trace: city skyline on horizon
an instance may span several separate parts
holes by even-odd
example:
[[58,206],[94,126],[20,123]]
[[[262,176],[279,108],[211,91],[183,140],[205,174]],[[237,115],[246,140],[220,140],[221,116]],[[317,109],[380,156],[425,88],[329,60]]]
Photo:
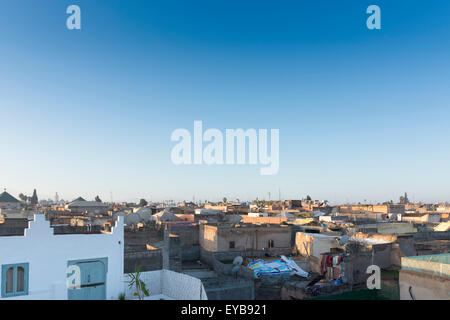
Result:
[[[123,198],[119,196],[115,199],[114,194],[111,202],[111,193],[107,194],[95,194],[81,193],[67,197],[62,196],[63,193],[57,192],[59,200],[60,201],[70,202],[80,197],[88,201],[93,201],[97,195],[104,203],[139,203],[140,199],[144,199],[149,202],[159,203],[172,201],[175,202],[200,202],[204,203],[205,201],[216,202],[221,202],[223,198],[227,198],[227,201],[233,201],[250,202],[257,199],[263,201],[269,201],[269,192],[267,192],[265,196],[256,196],[252,198],[229,197],[225,195],[221,197],[213,198],[207,198],[197,197],[194,195],[190,198],[182,198],[178,199],[169,197],[165,198],[154,199],[150,196]],[[356,204],[379,204],[391,201],[395,204],[399,202],[400,197],[404,196],[405,193],[399,193],[399,195],[390,199],[378,200],[371,200],[369,197],[361,199],[356,199],[354,200],[349,197],[344,201],[335,201],[329,198],[316,197],[312,194],[306,193],[297,197],[284,197],[281,192],[281,200],[304,200],[308,195],[313,200],[326,201],[331,205]],[[411,203],[422,203],[427,204],[446,203],[450,202],[450,200],[444,200],[430,201],[419,199],[413,194],[406,193],[410,202]],[[36,188],[39,201],[44,200],[55,200],[55,193],[51,197],[39,194],[39,189]],[[23,193],[25,196],[29,194],[25,192],[13,193],[7,188],[1,188],[2,192],[5,191],[9,193],[16,198],[18,198],[18,194]],[[279,201],[278,191],[275,193],[270,193],[270,201]],[[32,195],[32,191],[28,193]]]

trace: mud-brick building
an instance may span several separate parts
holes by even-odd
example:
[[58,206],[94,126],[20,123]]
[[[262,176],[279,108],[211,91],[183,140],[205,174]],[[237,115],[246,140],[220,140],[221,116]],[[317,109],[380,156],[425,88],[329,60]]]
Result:
[[232,252],[245,254],[245,252],[269,252],[277,254],[288,254],[291,250],[291,227],[287,225],[272,225],[266,224],[262,225],[252,224],[239,224],[235,225],[229,224],[200,224],[199,239],[201,250],[209,252]]

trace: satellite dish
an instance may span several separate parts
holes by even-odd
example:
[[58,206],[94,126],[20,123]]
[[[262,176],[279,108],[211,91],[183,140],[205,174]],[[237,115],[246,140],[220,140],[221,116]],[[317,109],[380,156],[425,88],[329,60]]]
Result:
[[242,256],[238,256],[236,257],[235,257],[233,261],[233,265],[240,267],[238,266],[242,265],[243,261],[243,260]]

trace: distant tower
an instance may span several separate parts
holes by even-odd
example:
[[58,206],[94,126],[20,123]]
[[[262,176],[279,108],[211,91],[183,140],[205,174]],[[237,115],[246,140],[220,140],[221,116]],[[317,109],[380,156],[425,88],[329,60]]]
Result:
[[406,191],[403,197],[402,195],[400,198],[400,204],[408,204],[409,202],[409,200]]
[[34,205],[38,204],[38,199],[36,189],[34,189],[33,194],[31,198],[31,204]]
[[55,199],[54,197],[55,203],[57,203],[59,202],[59,196],[57,192],[55,194]]

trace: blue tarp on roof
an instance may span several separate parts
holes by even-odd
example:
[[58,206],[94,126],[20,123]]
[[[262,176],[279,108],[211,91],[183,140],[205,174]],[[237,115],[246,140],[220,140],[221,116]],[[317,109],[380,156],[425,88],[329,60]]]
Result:
[[308,273],[302,270],[291,258],[288,259],[282,255],[281,259],[274,260],[272,261],[256,260],[248,264],[248,268],[254,271],[255,279],[264,276],[281,275],[288,275],[297,274],[304,277],[308,277]]

